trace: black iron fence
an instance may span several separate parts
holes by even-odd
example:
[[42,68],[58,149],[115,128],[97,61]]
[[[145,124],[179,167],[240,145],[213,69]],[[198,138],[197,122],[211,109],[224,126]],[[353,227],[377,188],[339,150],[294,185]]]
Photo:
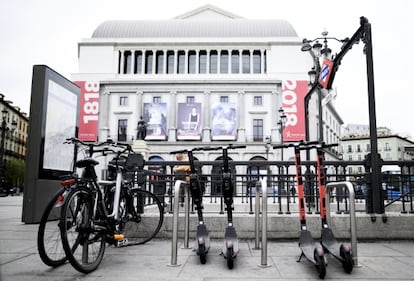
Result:
[[[263,177],[267,180],[267,192],[269,200],[269,213],[288,214],[297,212],[297,188],[294,162],[282,161],[231,161],[230,164],[233,175],[235,208],[234,212],[247,212],[252,214],[254,210],[255,185],[258,180]],[[392,211],[414,214],[414,161],[382,161],[383,170],[381,182],[385,208],[385,212]],[[369,186],[366,182],[367,175],[364,166],[365,161],[325,161],[327,183],[339,181],[349,181],[354,185],[357,207],[357,211],[367,212]],[[171,161],[149,161],[144,168],[148,171],[145,183],[145,188],[153,192],[165,203],[167,212],[172,212],[172,192],[176,178],[172,171],[174,166],[183,164],[183,162]],[[224,206],[221,191],[221,172],[222,161],[196,161],[202,172],[202,186],[205,191],[204,196],[206,204],[212,203],[216,208],[206,208],[205,212],[215,212],[224,213]],[[303,171],[305,199],[308,213],[319,213],[319,189],[317,177],[316,161],[303,161]],[[331,202],[331,211],[339,213],[348,213],[349,205],[347,190],[343,189],[333,189],[330,194]]]

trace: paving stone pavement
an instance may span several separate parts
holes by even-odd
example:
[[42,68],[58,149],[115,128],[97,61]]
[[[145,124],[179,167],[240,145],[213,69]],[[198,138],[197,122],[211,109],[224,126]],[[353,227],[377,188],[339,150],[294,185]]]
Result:
[[[22,196],[8,197],[0,197],[0,281],[75,280],[98,281],[115,280],[149,280],[211,281],[258,280],[319,280],[318,274],[313,265],[305,259],[297,263],[300,252],[297,241],[291,240],[273,240],[268,242],[266,266],[260,266],[263,262],[261,249],[255,249],[255,244],[253,240],[240,240],[240,252],[234,262],[234,268],[229,271],[225,260],[220,254],[223,241],[217,240],[212,240],[210,251],[205,265],[200,264],[198,256],[191,248],[195,241],[191,240],[189,249],[183,248],[183,240],[179,239],[177,262],[177,266],[171,266],[172,241],[168,239],[156,239],[144,245],[120,248],[107,247],[102,263],[96,271],[86,275],[78,272],[68,263],[56,268],[51,268],[43,264],[38,254],[36,241],[38,224],[25,224],[21,222],[22,206]],[[358,241],[358,266],[349,274],[345,273],[340,263],[331,256],[327,256],[328,265],[325,280],[414,280],[414,237],[413,240],[373,241]]]

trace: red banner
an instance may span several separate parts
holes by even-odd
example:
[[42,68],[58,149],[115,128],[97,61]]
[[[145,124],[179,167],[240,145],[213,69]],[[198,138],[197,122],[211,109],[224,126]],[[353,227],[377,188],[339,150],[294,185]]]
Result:
[[283,81],[282,90],[282,107],[286,116],[286,120],[283,132],[283,141],[298,141],[306,139],[305,120],[305,116],[304,99],[307,93],[308,89],[308,81],[303,81],[287,80]]
[[80,108],[78,139],[85,141],[97,141],[98,137],[98,124],[99,102],[99,82],[93,81],[74,81],[81,89]]

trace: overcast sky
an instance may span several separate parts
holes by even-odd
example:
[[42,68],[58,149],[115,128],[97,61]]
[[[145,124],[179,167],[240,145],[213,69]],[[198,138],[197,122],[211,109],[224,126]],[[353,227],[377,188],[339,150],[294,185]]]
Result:
[[[170,19],[204,5],[211,4],[247,19],[285,19],[291,23],[300,37],[312,39],[320,36],[322,31],[327,30],[331,36],[341,39],[352,36],[360,25],[360,16],[367,17],[372,26],[377,126],[386,126],[396,133],[414,135],[414,122],[412,116],[414,112],[414,94],[408,82],[413,78],[414,59],[412,55],[414,18],[409,0],[346,0],[315,1],[305,0],[259,0],[251,1],[229,0],[155,0],[148,1],[132,0],[19,0],[7,1],[0,1],[0,92],[24,111],[29,113],[31,88],[32,68],[34,64],[45,64],[70,79],[72,73],[78,73],[77,44],[84,38],[90,38],[97,26],[107,20],[125,20]],[[365,57],[362,51],[363,43],[354,46],[343,59],[334,82],[338,94],[334,103],[345,124],[369,124]],[[331,46],[334,54],[340,51],[339,47],[332,42]]]

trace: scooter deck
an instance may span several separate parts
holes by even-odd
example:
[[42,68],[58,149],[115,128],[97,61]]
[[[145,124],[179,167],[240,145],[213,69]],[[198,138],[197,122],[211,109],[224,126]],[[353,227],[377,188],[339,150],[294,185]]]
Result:
[[[206,251],[207,253],[210,247],[210,239],[209,234],[207,228],[205,224],[198,224],[197,229],[197,239],[202,239],[204,240],[204,244],[206,247]],[[198,243],[197,244],[198,246]]]
[[341,245],[337,240],[334,235],[332,231],[329,227],[323,227],[321,231],[321,243],[325,250],[332,254],[334,256],[340,259],[342,259],[340,255],[340,247]]
[[236,230],[234,227],[229,225],[229,226],[226,227],[224,239],[223,250],[223,254],[225,254],[227,250],[227,245],[228,247],[229,243],[233,246],[233,255],[236,256],[238,252],[239,248],[238,244],[238,240]]
[[312,237],[310,231],[306,230],[301,230],[300,235],[299,247],[300,247],[302,251],[302,255],[304,255],[307,259],[313,263],[316,263],[314,256],[315,248],[320,247],[322,247],[316,243]]

